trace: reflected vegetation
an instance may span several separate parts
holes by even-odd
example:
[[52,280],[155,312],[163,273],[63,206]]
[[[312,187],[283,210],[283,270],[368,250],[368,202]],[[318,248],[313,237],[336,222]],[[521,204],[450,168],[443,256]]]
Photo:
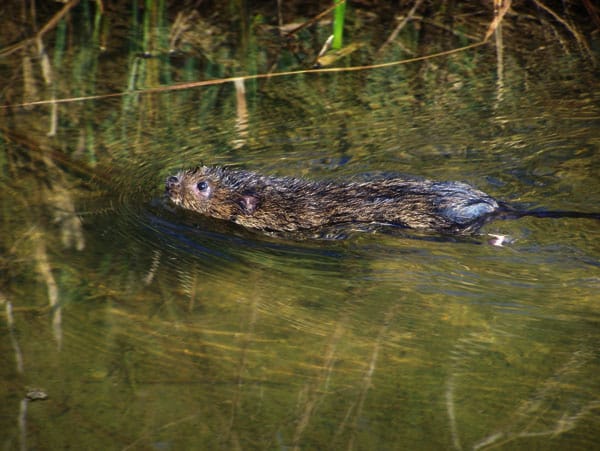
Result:
[[[405,60],[477,44],[490,29],[490,42],[449,55],[374,69],[253,78],[247,76],[312,69],[332,29],[332,13],[320,2],[201,2],[188,6],[162,2],[24,2],[6,1],[0,47],[0,268],[1,442],[4,449],[595,449],[600,435],[600,224],[586,219],[526,219],[489,223],[478,237],[458,238],[414,234],[402,230],[350,231],[344,239],[320,240],[270,236],[186,214],[162,203],[163,182],[168,173],[202,163],[238,166],[270,174],[300,176],[313,179],[363,177],[373,174],[411,174],[441,180],[463,180],[501,199],[530,207],[597,212],[600,208],[600,93],[597,10],[587,2],[496,2],[496,28],[491,4],[435,1],[347,3],[342,56],[330,50],[319,63],[326,68],[347,68]],[[184,83],[237,77],[238,81],[182,88]],[[488,232],[512,237],[505,247],[490,246]]]

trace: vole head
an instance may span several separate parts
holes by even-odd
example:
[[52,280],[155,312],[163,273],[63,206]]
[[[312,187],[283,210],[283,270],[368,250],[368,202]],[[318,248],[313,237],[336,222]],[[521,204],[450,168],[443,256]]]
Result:
[[229,173],[223,169],[203,166],[180,172],[167,178],[166,183],[166,194],[173,203],[185,209],[216,218],[230,220],[239,215],[252,215],[258,206],[258,201],[254,193],[245,191],[232,180]]

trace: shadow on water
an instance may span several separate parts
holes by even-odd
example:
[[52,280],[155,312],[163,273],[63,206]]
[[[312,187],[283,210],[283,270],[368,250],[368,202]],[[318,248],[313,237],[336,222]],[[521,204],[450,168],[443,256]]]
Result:
[[[556,210],[597,211],[600,200],[600,160],[597,55],[597,35],[585,6],[563,1],[560,20],[543,6],[514,5],[494,43],[451,56],[374,70],[271,78],[168,92],[140,93],[146,88],[247,74],[300,69],[311,65],[331,29],[325,16],[281,42],[279,33],[320,12],[318,2],[286,2],[278,17],[274,2],[247,6],[245,15],[226,5],[167,11],[159,1],[138,9],[120,0],[109,5],[91,2],[6,4],[35,25],[40,38],[0,50],[1,105],[0,146],[0,356],[0,441],[5,449],[565,449],[598,450],[600,395],[600,238],[598,222],[579,218],[525,219],[489,222],[476,237],[448,237],[386,227],[331,230],[320,236],[270,235],[183,213],[160,202],[165,178],[176,170],[200,164],[220,164],[319,180],[407,174],[438,180],[462,180],[506,202]],[[343,67],[398,60],[461,46],[486,32],[492,13],[486,6],[440,2],[375,2],[371,8],[352,1],[347,7],[346,37],[358,46],[336,63]],[[16,103],[105,93],[123,92],[121,97],[14,108]],[[18,23],[9,22],[0,32],[5,37],[28,35]],[[392,43],[382,46],[403,16],[411,18]],[[490,234],[511,237],[504,247],[489,245]],[[51,20],[62,7],[71,13]]]

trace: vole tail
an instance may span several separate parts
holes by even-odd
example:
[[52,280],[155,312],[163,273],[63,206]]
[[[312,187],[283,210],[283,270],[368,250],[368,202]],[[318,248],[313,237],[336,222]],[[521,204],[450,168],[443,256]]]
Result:
[[528,216],[539,218],[579,218],[600,220],[600,213],[594,213],[565,210],[547,210],[542,208],[536,209],[519,209],[518,207],[503,203],[502,203],[496,217],[499,219],[517,219]]

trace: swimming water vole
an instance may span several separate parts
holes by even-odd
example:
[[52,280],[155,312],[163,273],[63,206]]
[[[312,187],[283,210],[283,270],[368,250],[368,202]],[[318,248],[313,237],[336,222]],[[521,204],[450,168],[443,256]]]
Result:
[[504,205],[485,193],[461,182],[441,182],[393,177],[354,182],[312,181],[298,178],[265,176],[254,172],[217,167],[204,166],[180,172],[166,179],[166,194],[172,202],[181,207],[209,217],[231,221],[248,228],[270,231],[281,231],[290,232],[316,229],[348,223],[377,223],[454,234],[468,233],[477,229],[498,212],[507,209]]

